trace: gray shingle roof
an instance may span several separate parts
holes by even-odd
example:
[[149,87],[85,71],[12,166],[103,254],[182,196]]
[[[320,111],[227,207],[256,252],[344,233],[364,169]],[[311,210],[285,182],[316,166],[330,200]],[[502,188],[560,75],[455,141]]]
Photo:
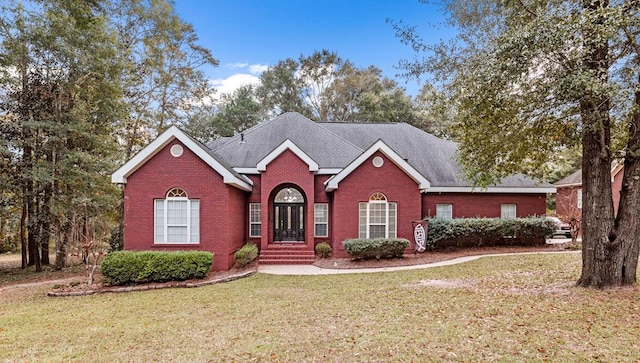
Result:
[[357,156],[362,150],[348,141],[339,137],[327,129],[297,113],[289,112],[269,121],[264,122],[245,131],[243,141],[241,135],[234,136],[222,143],[213,142],[208,145],[219,155],[234,167],[245,168],[255,167],[262,159],[286,140],[289,139],[318,164],[320,168],[340,168],[345,166]]
[[[344,168],[377,141],[381,140],[408,162],[430,182],[432,187],[470,187],[463,179],[460,167],[455,159],[458,143],[438,138],[406,123],[316,123],[297,113],[289,112],[269,121],[264,122],[245,131],[243,141],[241,135],[217,140],[207,145],[230,165],[237,168],[255,168],[256,164],[288,138],[318,164],[320,168]],[[503,180],[499,187],[553,187],[547,183],[537,183],[524,175],[514,175]]]
[[457,147],[456,143],[438,138],[414,127],[405,123],[368,123],[364,124],[346,123],[323,123],[322,125],[337,134],[351,141],[363,149],[367,148],[379,139],[383,141],[424,176],[429,180],[432,186],[463,186],[467,184],[456,181],[460,178],[460,171],[457,165],[453,160]]
[[582,183],[582,169],[580,169],[575,172],[564,178],[554,183],[554,185],[558,186],[571,185],[581,185]]
[[195,139],[187,134],[184,134],[190,139],[199,146],[210,155],[218,162],[227,170],[236,177],[246,181],[251,184],[251,182],[246,176],[242,175],[235,171],[231,165],[224,159],[217,154],[210,148],[206,145]]

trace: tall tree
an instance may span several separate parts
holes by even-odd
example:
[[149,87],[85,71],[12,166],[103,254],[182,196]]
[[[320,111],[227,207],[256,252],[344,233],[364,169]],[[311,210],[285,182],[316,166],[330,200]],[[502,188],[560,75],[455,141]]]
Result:
[[231,134],[238,133],[255,125],[260,121],[265,119],[266,115],[261,105],[255,96],[254,91],[254,87],[250,85],[246,85],[237,89],[230,95],[223,95],[220,105],[220,110],[216,117],[218,123],[223,123],[227,125],[231,128]]
[[303,88],[297,74],[299,69],[299,64],[294,59],[289,58],[280,61],[274,66],[263,72],[260,77],[260,84],[256,90],[257,97],[263,105],[271,117],[290,111],[300,113],[308,117],[313,118],[312,112],[302,96],[303,92]]
[[414,107],[413,101],[396,82],[388,78],[383,77],[380,69],[373,66],[363,69],[358,68],[351,62],[343,59],[334,52],[324,50],[316,51],[309,56],[301,55],[298,60],[287,59],[270,68],[261,75],[261,84],[257,87],[256,94],[270,116],[277,115],[287,111],[296,111],[311,119],[318,121],[371,122],[406,122],[420,126],[419,114]]
[[245,85],[240,87],[231,94],[223,94],[216,105],[203,105],[197,109],[197,111],[189,116],[189,122],[184,126],[190,135],[203,142],[211,141],[223,136],[231,136],[255,125],[266,118],[266,111],[258,101],[255,92],[254,86],[250,85]]
[[209,86],[202,68],[206,66],[217,66],[218,62],[213,56],[210,50],[198,45],[198,37],[192,26],[181,19],[176,13],[172,0],[126,0],[109,2],[112,23],[116,27],[118,40],[120,45],[120,56],[127,60],[128,65],[122,75],[125,88],[125,100],[129,107],[129,113],[114,126],[125,152],[123,159],[127,160],[144,145],[171,125],[185,124],[189,114],[193,114],[203,98],[214,92]]
[[[460,156],[468,177],[482,186],[492,183],[513,172],[522,172],[541,177],[550,156],[565,147],[583,146],[583,269],[578,285],[598,287],[635,284],[640,240],[640,222],[636,217],[640,212],[640,158],[640,136],[636,131],[640,123],[639,39],[640,29],[639,4],[635,1],[619,1],[611,4],[606,0],[562,1],[468,2],[454,0],[443,2],[444,8],[459,31],[458,42],[451,46],[443,43],[433,46],[424,44],[414,28],[395,24],[399,36],[421,53],[431,52],[431,56],[403,63],[409,75],[432,71],[444,81],[456,108],[454,130],[461,143]],[[610,173],[611,163],[616,155],[624,156],[625,170],[619,212],[614,216]],[[617,144],[611,140],[612,130],[626,130]]]
[[77,2],[73,1],[41,2],[35,1],[23,7],[21,2],[9,2],[4,9],[0,34],[2,56],[0,60],[3,69],[2,84],[0,107],[4,121],[0,138],[7,146],[14,164],[15,191],[22,199],[21,239],[23,237],[23,267],[27,256],[38,272],[49,262],[48,244],[54,237],[57,246],[56,265],[62,265],[66,256],[63,252],[68,240],[52,232],[65,228],[66,215],[81,206],[88,206],[93,214],[104,217],[115,201],[112,197],[117,195],[105,175],[113,166],[113,155],[116,145],[110,126],[122,112],[120,80],[121,65],[117,60],[117,41],[109,28],[102,1]]
[[387,78],[378,81],[373,90],[360,96],[356,103],[358,111],[357,120],[369,122],[405,122],[411,124],[417,124],[417,115],[414,111],[411,97],[405,95],[404,89],[398,87],[396,82]]
[[301,55],[298,60],[299,70],[296,77],[301,86],[301,97],[307,104],[315,120],[328,120],[330,109],[333,100],[329,96],[329,89],[335,81],[344,62],[337,53],[324,50],[314,52],[308,56]]
[[454,137],[451,128],[455,115],[456,110],[451,103],[449,97],[441,90],[431,83],[425,83],[421,88],[414,100],[414,109],[417,114],[415,126],[439,137],[449,139]]

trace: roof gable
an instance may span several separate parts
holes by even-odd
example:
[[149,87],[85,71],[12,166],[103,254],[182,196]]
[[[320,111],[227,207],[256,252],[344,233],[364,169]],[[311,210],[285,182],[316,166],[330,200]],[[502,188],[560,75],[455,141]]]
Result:
[[325,184],[326,191],[332,191],[338,188],[339,183],[343,180],[361,165],[376,152],[379,151],[392,161],[397,166],[416,182],[421,192],[426,192],[430,186],[430,182],[420,173],[385,143],[381,140],[378,140],[349,164],[341,171],[328,180]]
[[316,163],[320,169],[334,168],[342,168],[346,165],[364,150],[319,124],[297,113],[288,112],[268,121],[263,122],[233,137],[208,144],[208,146],[233,167],[239,170],[255,169],[257,165],[278,147],[288,139],[300,148]]
[[317,163],[303,151],[294,143],[291,140],[287,139],[283,142],[271,152],[268,154],[261,160],[257,164],[257,171],[266,171],[268,163],[269,164],[280,155],[287,150],[289,150],[292,152],[305,163],[309,166],[309,171],[313,172],[318,171],[319,167]]
[[175,126],[172,126],[164,132],[112,174],[112,183],[127,184],[127,178],[154,156],[167,145],[174,140],[178,140],[192,152],[223,177],[223,182],[245,191],[252,191],[251,183],[243,178],[229,167],[225,166],[223,161],[218,159],[218,157],[201,144],[191,138]]

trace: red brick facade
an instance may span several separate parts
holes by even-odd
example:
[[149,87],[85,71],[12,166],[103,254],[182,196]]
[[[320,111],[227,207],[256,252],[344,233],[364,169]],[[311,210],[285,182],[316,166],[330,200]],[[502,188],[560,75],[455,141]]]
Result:
[[[309,166],[290,150],[286,150],[278,156],[267,166],[267,170],[261,174],[260,200],[262,206],[262,233],[260,245],[261,249],[267,248],[268,244],[273,241],[273,200],[277,192],[284,187],[294,187],[302,193],[305,199],[305,224],[305,241],[313,241],[313,228],[307,228],[313,225],[313,211],[311,207],[315,204],[314,173],[309,170]],[[310,250],[313,248],[313,243],[309,243]]]
[[581,213],[582,213],[579,202],[581,186],[570,186],[568,187],[558,187],[556,195],[556,212],[557,216],[563,220],[567,221],[574,216],[581,218]]
[[[411,239],[413,235],[411,221],[421,219],[420,193],[417,183],[383,154],[377,151],[341,182],[338,189],[333,192],[333,205],[330,223],[333,227],[332,239],[334,252],[339,256],[345,256],[342,240],[353,238],[358,238],[359,230],[359,202],[368,202],[371,195],[377,192],[384,194],[389,202],[397,202],[397,237]],[[385,163],[379,168],[373,166],[372,161],[376,157],[381,157]]]
[[624,168],[620,167],[615,170],[614,171],[612,182],[612,192],[614,211],[614,215],[617,215],[620,199],[620,194],[622,187],[622,182],[624,174]]
[[[182,156],[176,158],[171,155],[169,147],[180,142],[175,141],[165,147],[127,178],[124,193],[124,245],[127,250],[206,250],[214,253],[214,270],[227,270],[233,265],[233,253],[244,243],[246,234],[245,230],[246,222],[245,214],[247,195],[234,187],[223,184],[221,176],[194,154],[186,146]],[[198,199],[200,203],[200,242],[196,244],[154,244],[154,200],[165,198],[167,191],[173,188],[180,188],[186,191],[189,199]]]
[[496,218],[501,216],[501,204],[516,204],[516,217],[540,216],[545,214],[546,204],[546,194],[509,194],[487,193],[427,193],[422,196],[422,210],[425,217],[436,216],[436,204],[452,204],[452,218],[466,218],[483,217]]
[[[580,183],[569,185],[558,185],[556,197],[556,212],[559,218],[567,220],[573,216],[581,217],[581,204],[579,200],[581,194],[579,192],[582,188]],[[624,174],[624,169],[621,164],[612,169],[611,175],[612,177],[612,195],[614,211],[614,214],[617,214],[620,200],[620,194],[622,186],[622,181]]]
[[[499,193],[421,192],[419,183],[407,170],[400,167],[384,152],[376,151],[339,181],[339,186],[327,193],[326,182],[335,175],[310,170],[309,159],[287,148],[267,163],[265,170],[251,172],[246,175],[251,181],[251,192],[225,182],[223,176],[186,145],[173,139],[127,176],[124,193],[125,250],[204,250],[214,252],[214,270],[227,270],[233,266],[234,260],[233,254],[247,241],[254,241],[263,251],[290,246],[313,256],[314,244],[326,241],[332,245],[335,256],[346,257],[341,241],[359,236],[359,202],[368,202],[373,193],[382,193],[388,201],[397,204],[397,237],[413,240],[412,221],[435,215],[436,203],[452,204],[453,217],[500,217],[501,204],[515,204],[518,217],[545,215],[545,194]],[[154,200],[165,198],[167,191],[173,188],[180,188],[186,191],[189,199],[198,199],[200,203],[199,217],[200,231],[199,244],[154,244]],[[304,240],[291,243],[274,243],[274,197],[283,187],[294,187],[304,195]],[[326,203],[328,207],[328,237],[314,237],[314,203]],[[249,238],[249,203],[261,203],[261,236]],[[176,144],[183,145],[184,153],[178,157],[171,156],[170,147]],[[374,166],[373,158],[382,158],[382,165]]]

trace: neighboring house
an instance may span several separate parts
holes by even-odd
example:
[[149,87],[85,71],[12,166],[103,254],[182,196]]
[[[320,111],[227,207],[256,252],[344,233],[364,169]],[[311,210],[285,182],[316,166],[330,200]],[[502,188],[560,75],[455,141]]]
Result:
[[[565,220],[575,216],[581,221],[582,209],[582,169],[581,169],[554,183],[557,189],[556,200],[556,213],[558,217]],[[620,198],[620,194],[624,172],[624,167],[623,163],[616,163],[611,170],[612,190],[614,214],[617,214]]]
[[346,123],[316,123],[297,113],[286,113],[233,137],[221,138],[204,146],[175,127],[171,127],[113,174],[112,182],[124,185],[124,248],[131,250],[170,250],[183,249],[206,250],[214,253],[214,270],[227,270],[234,264],[233,253],[249,240],[260,247],[260,263],[313,263],[316,243],[329,242],[336,256],[346,256],[341,241],[350,238],[402,237],[412,240],[413,232],[412,222],[430,216],[445,218],[472,217],[498,217],[511,218],[545,214],[546,193],[555,193],[555,187],[546,183],[539,184],[521,175],[509,177],[502,184],[482,189],[474,188],[460,179],[460,170],[454,159],[458,144],[435,137],[405,123],[362,124]]

